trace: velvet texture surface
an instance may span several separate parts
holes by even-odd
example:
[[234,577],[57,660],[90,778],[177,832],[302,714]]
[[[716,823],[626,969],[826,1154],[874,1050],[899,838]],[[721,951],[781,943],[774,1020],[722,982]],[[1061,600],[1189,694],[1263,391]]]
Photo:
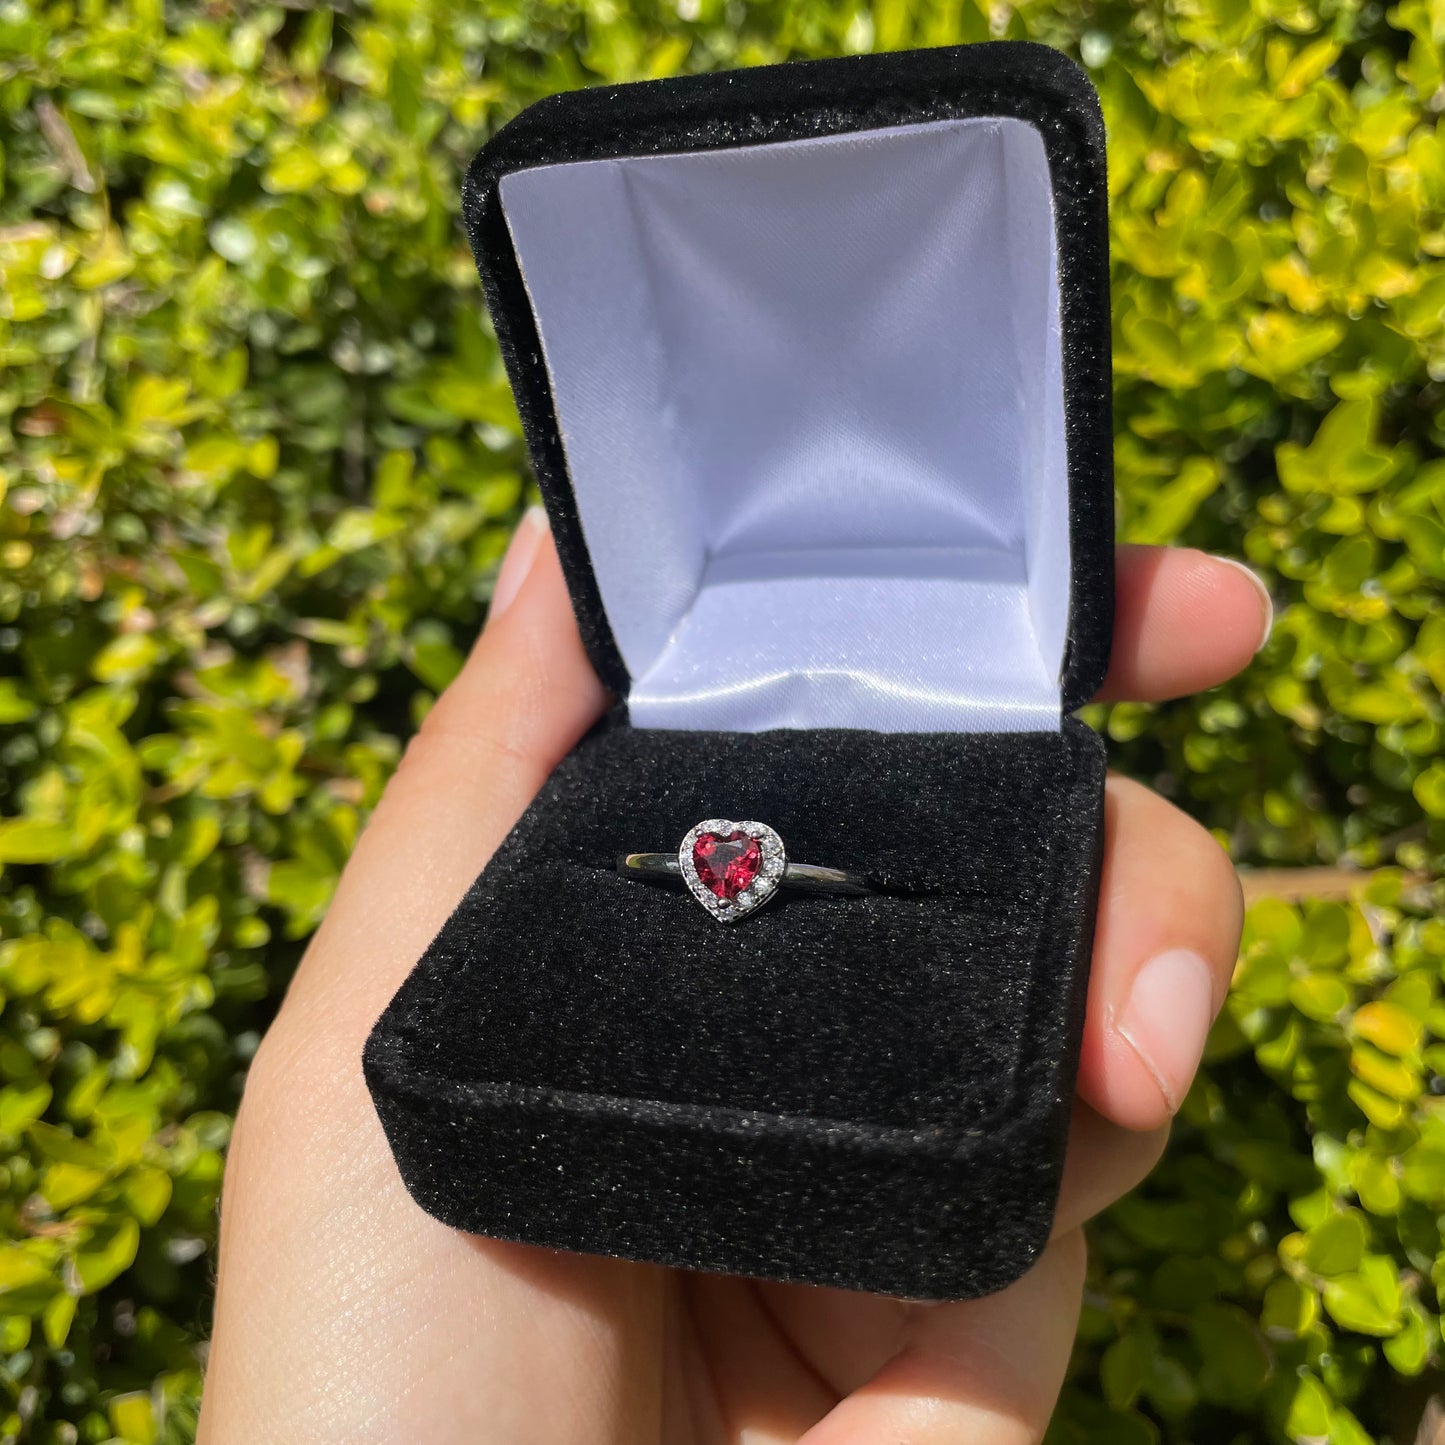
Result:
[[[1090,85],[1065,58],[1036,46],[1000,44],[795,65],[570,94],[539,103],[497,134],[470,168],[464,211],[585,643],[619,708],[563,762],[390,1004],[366,1045],[365,1072],[404,1180],[421,1206],[457,1228],[565,1249],[922,1298],[964,1298],[1001,1288],[1026,1270],[1049,1237],[1071,1109],[1102,842],[1103,742],[1073,717],[1037,733],[917,733],[811,728],[745,733],[633,728],[626,714],[628,679],[590,564],[537,330],[497,195],[501,177],[520,168],[591,158],[740,145],[982,114],[1021,117],[1040,129],[1049,162],[1058,250],[1072,572],[1062,692],[1065,713],[1089,698],[1107,667],[1113,600],[1106,205],[1101,121]],[[619,853],[673,848],[692,824],[712,816],[762,820],[780,831],[794,859],[866,872],[884,891],[865,899],[786,898],[734,926],[719,925],[689,896],[618,876]]]
[[[1066,1135],[1092,923],[1104,764],[1101,740],[1073,719],[1059,733],[898,735],[855,730],[729,734],[642,730],[618,722],[593,734],[562,764],[401,989],[367,1045],[366,1074],[405,1179],[422,1206],[453,1225],[484,1234],[592,1252],[925,1298],[963,1297],[997,1288],[1025,1269],[1047,1238]],[[886,892],[855,899],[779,895],[764,911],[734,926],[719,925],[686,892],[621,877],[613,866],[619,851],[670,848],[701,817],[768,820],[796,859],[866,872]]]

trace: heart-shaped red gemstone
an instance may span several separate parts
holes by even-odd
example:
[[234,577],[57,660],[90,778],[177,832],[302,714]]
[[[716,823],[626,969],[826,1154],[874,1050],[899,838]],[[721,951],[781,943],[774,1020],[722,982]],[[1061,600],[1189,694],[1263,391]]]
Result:
[[699,881],[720,900],[733,901],[758,878],[763,862],[761,842],[739,828],[728,834],[702,833],[693,844],[693,859]]

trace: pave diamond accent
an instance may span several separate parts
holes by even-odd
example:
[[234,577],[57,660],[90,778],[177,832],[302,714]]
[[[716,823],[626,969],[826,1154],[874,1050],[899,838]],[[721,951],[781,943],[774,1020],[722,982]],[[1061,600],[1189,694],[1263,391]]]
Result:
[[769,826],[759,822],[711,818],[695,825],[680,843],[678,855],[682,875],[691,894],[720,922],[735,922],[755,911],[773,896],[786,869],[786,853],[781,837]]

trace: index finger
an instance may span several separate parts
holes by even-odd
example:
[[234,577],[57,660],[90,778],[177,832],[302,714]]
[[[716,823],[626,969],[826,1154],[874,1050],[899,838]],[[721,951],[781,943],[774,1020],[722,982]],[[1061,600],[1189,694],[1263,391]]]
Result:
[[1158,701],[1204,690],[1228,679],[1246,667],[1268,639],[1273,618],[1272,603],[1264,583],[1242,563],[1195,550],[1125,544],[1116,550],[1116,613],[1110,668],[1096,701]]

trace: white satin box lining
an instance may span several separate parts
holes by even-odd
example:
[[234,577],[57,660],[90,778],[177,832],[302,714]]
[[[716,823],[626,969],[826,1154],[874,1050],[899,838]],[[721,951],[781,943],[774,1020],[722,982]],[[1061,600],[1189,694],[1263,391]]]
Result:
[[1041,136],[1026,121],[983,117],[730,149],[550,165],[511,173],[501,181],[502,204],[536,320],[580,520],[604,607],[632,681],[628,704],[634,726],[751,731],[774,727],[860,727],[894,731],[1056,731],[1069,602],[1068,483],[1052,191]]

